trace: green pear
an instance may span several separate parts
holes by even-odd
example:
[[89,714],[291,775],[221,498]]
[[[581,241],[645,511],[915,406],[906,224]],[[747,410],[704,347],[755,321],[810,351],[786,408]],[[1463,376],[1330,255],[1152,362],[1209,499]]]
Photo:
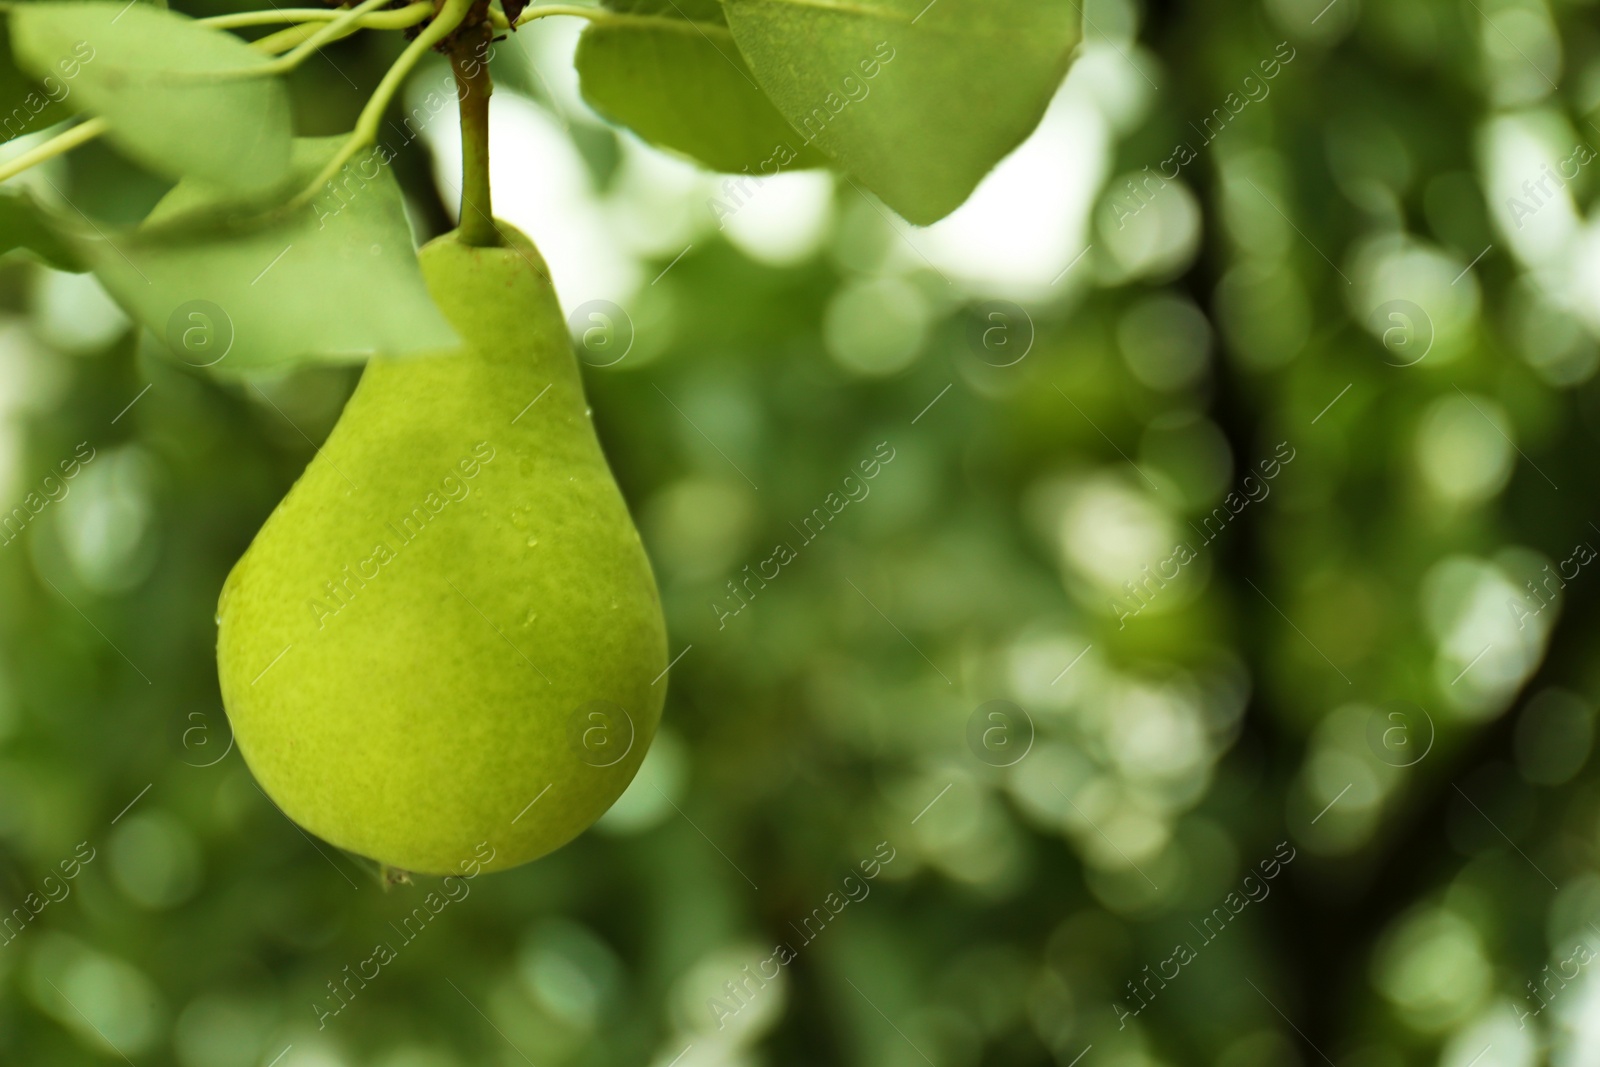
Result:
[[296,823],[341,848],[412,873],[460,873],[468,864],[499,870],[535,859],[570,841],[606,811],[633,778],[657,727],[666,687],[666,632],[650,564],[592,427],[572,346],[544,263],[528,238],[507,228],[507,247],[472,247],[447,234],[419,253],[428,289],[465,344],[457,350],[406,359],[373,358],[329,438],[232,570],[219,601],[218,663],[222,694],[241,754],[266,794]]

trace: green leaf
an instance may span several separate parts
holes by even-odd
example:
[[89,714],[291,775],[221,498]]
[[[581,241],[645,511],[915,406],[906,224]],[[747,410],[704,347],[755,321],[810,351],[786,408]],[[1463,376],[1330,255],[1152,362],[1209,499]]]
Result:
[[[420,272],[400,190],[387,164],[391,157],[374,150],[351,162],[311,205],[254,216],[236,203],[229,204],[200,182],[181,182],[156,208],[140,230],[82,241],[86,255],[107,289],[136,319],[166,340],[178,358],[192,365],[239,371],[305,362],[354,363],[378,354],[399,356],[454,347],[460,342],[433,303]],[[330,159],[343,138],[295,140],[291,184],[303,187]]]
[[[651,13],[668,4],[637,0],[627,10],[645,12],[604,17],[590,23],[582,35],[575,59],[584,98],[598,111],[656,145],[684,153],[714,170],[766,173],[821,165],[825,157],[805,144],[760,89],[720,18],[720,6],[710,3],[716,17],[701,20]],[[705,5],[678,0],[678,6],[704,14]]]
[[65,75],[74,68],[52,70],[41,82],[28,77],[16,65],[13,54],[8,21],[0,18],[0,144],[70,118],[71,111],[64,102],[71,90],[72,78]]
[[176,178],[198,178],[222,190],[245,193],[271,188],[282,181],[288,168],[291,133],[288,95],[277,77],[238,75],[239,71],[261,66],[266,59],[236,36],[196,24],[186,16],[137,3],[66,0],[62,2],[20,4],[10,11],[13,44],[20,64],[37,78],[55,74],[71,80],[67,106],[105,117],[111,128],[108,137],[131,157],[156,172]]
[[734,38],[759,83],[789,122],[851,175],[913,223],[929,224],[957,208],[991,169],[1035,129],[1063,76],[1079,37],[1077,10],[1064,0],[760,0],[725,0],[725,13]]
[[0,193],[0,255],[23,249],[45,264],[60,270],[79,272],[88,269],[72,246],[70,238],[27,193]]

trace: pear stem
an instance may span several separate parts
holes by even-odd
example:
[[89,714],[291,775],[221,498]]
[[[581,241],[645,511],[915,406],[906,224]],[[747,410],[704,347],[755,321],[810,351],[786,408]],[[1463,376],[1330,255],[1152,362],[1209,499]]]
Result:
[[493,221],[489,166],[489,102],[492,91],[492,81],[487,64],[488,45],[493,32],[487,21],[477,21],[470,16],[450,46],[450,58],[457,86],[461,123],[463,176],[458,237],[462,243],[477,247],[497,247],[505,243]]

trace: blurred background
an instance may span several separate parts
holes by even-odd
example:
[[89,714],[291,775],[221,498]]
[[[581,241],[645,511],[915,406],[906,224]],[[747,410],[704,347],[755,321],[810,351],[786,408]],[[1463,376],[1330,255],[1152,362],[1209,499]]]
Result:
[[[335,421],[356,374],[324,369],[246,383],[189,369],[140,337],[93,280],[10,258],[0,266],[0,511],[41,500],[0,536],[0,1063],[269,1067],[860,1065],[1515,1067],[1600,1064],[1600,794],[1591,757],[1600,540],[1600,224],[1590,207],[1600,161],[1600,11],[1591,0],[1081,0],[1086,44],[1041,127],[953,217],[921,231],[824,171],[730,184],[612,129],[581,101],[570,63],[579,21],[549,18],[496,45],[493,162],[498,212],[541,245],[570,316],[602,438],[657,568],[677,657],[662,730],[635,784],[595,829],[546,861],[475,880],[412,940],[397,931],[437,882],[385,890],[365,864],[301,833],[259,793],[232,744],[213,673],[214,604],[224,576]],[[458,181],[456,120],[424,102],[449,76],[442,59],[420,70],[385,131],[421,240],[449,228]],[[103,144],[92,144],[19,180],[111,222],[139,220],[165,187]],[[344,132],[402,40],[366,33],[295,73],[300,132]],[[371,978],[378,942],[399,951]]]

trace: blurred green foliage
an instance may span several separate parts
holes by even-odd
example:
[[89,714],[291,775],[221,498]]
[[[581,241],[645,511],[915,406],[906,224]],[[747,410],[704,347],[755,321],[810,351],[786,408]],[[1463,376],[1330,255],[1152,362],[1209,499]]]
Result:
[[[662,731],[636,785],[596,829],[546,861],[469,881],[466,895],[415,919],[437,882],[384,889],[368,866],[302,834],[261,795],[230,742],[213,675],[214,603],[225,574],[336,419],[355,372],[325,369],[247,381],[202,377],[141,340],[89,281],[11,259],[0,270],[0,482],[27,520],[0,529],[0,904],[28,915],[0,929],[0,1063],[131,1062],[141,1067],[840,1064],[1573,1065],[1596,1062],[1600,907],[1593,671],[1600,309],[1591,172],[1574,151],[1599,137],[1600,47],[1594,4],[1572,0],[1279,0],[1192,4],[1091,0],[1086,49],[1063,91],[1102,115],[1111,151],[1092,183],[1085,259],[998,312],[907,249],[881,210],[842,182],[816,253],[773,267],[709,233],[646,263],[629,358],[587,372],[598,427],[658,569],[677,661]],[[368,34],[299,69],[290,85],[300,134],[343,131],[400,42]],[[617,210],[655,211],[627,176],[619,133],[575,115],[514,47],[501,62],[502,100],[543,99]],[[90,145],[48,173],[94,218],[138,220],[166,186],[106,146]],[[450,224],[424,140],[407,141],[394,164],[422,238]],[[995,348],[1034,332],[1020,362]]]

